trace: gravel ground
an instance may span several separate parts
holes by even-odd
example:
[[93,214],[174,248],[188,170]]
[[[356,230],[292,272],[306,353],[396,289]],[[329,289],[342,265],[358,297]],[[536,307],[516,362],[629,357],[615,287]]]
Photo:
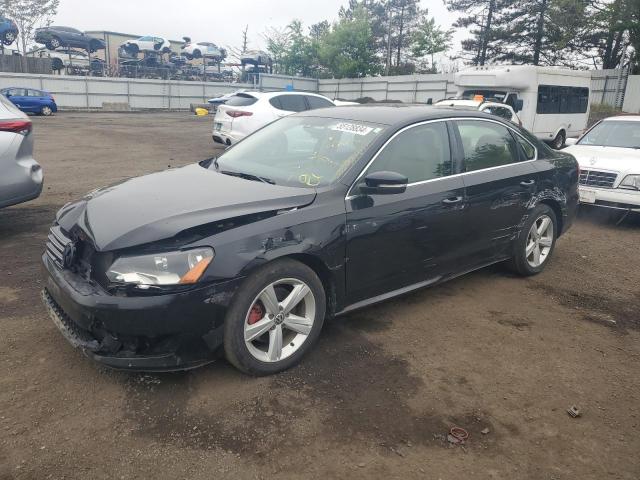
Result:
[[[201,160],[216,151],[210,139],[210,117],[198,118],[185,113],[129,114],[65,113],[49,118],[34,118],[37,156],[45,171],[46,188],[39,200],[0,211],[0,329],[0,479],[86,478],[99,479],[160,478],[218,479],[277,478],[574,479],[640,479],[640,255],[640,220],[631,217],[617,227],[594,212],[583,211],[573,229],[561,241],[546,272],[528,280],[511,276],[498,265],[441,285],[329,322],[313,353],[297,368],[269,378],[247,378],[222,361],[188,373],[148,375],[113,372],[97,366],[67,344],[47,316],[40,302],[39,258],[53,214],[64,203],[92,189],[129,177]],[[471,436],[464,446],[448,444],[446,434],[453,425],[467,429]],[[583,414],[574,420],[565,410],[575,404]]]

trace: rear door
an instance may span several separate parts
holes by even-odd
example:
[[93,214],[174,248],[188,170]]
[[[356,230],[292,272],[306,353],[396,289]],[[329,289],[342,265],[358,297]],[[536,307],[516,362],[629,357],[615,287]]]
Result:
[[281,117],[307,110],[308,106],[304,95],[296,94],[287,94],[285,95],[279,95],[270,99],[270,103],[276,110],[276,116]]
[[519,227],[526,217],[529,206],[536,191],[537,173],[531,158],[526,158],[512,130],[500,122],[482,119],[463,119],[453,121],[463,155],[463,177],[467,204],[465,226],[469,232],[469,239],[465,246],[466,263],[472,268],[492,261],[509,254],[511,243],[519,231]]
[[[456,270],[456,259],[466,239],[464,220],[464,185],[461,176],[455,173],[449,130],[446,121],[434,121],[418,124],[401,130],[382,148],[352,187],[346,199],[347,221],[347,287],[349,302],[354,303],[408,286],[432,282]],[[377,171],[389,171],[399,173],[407,177],[409,182],[405,192],[393,194],[361,194],[359,189],[366,175]]]

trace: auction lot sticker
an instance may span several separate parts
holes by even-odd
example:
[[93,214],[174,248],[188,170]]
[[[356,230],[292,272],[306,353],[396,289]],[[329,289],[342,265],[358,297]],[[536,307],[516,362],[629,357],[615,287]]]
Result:
[[343,122],[331,127],[330,126],[331,130],[344,132],[351,133],[364,136],[370,133],[374,128],[369,126],[352,123]]

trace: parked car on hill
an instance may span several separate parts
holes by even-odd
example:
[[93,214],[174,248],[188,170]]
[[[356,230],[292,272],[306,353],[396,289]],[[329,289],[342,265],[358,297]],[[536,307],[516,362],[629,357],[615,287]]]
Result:
[[53,96],[47,92],[29,88],[11,87],[0,90],[0,93],[9,100],[23,112],[36,113],[46,116],[50,116],[57,111],[57,105]]
[[91,37],[80,31],[74,28],[61,26],[52,26],[35,29],[35,39],[36,43],[43,44],[50,50],[55,50],[60,47],[79,48],[86,50],[92,53],[105,48],[105,43],[103,40]]
[[180,52],[189,59],[195,58],[198,59],[204,57],[212,58],[218,61],[222,61],[226,56],[226,50],[217,46],[216,44],[209,42],[200,42],[194,43],[190,42],[186,42]]
[[20,111],[4,96],[0,94],[0,208],[28,201],[36,198],[41,194],[43,183],[43,170],[33,157],[33,143],[32,124],[25,114]]
[[0,16],[0,40],[4,45],[8,46],[15,42],[19,32],[18,28],[15,22],[5,17]]
[[539,274],[550,262],[558,238],[571,226],[578,202],[578,167],[572,155],[554,151],[517,125],[482,113],[441,109],[423,106],[344,107],[304,111],[272,123],[224,152],[218,158],[133,179],[94,192],[63,207],[55,217],[42,259],[44,265],[43,298],[52,319],[70,343],[109,367],[139,370],[175,370],[192,368],[213,361],[221,349],[231,363],[244,372],[260,376],[281,371],[300,362],[319,337],[325,318],[350,312],[423,287],[437,284],[491,264],[508,260],[519,275]]
[[579,140],[568,139],[568,143],[573,144],[562,151],[572,154],[578,160],[580,167],[580,201],[584,204],[614,210],[640,212],[640,116],[622,115],[607,118],[595,124]]
[[165,38],[153,36],[144,36],[137,39],[124,42],[121,45],[130,55],[134,56],[141,52],[171,53],[171,43]]
[[297,112],[335,106],[332,101],[321,95],[302,92],[255,92],[237,93],[218,106],[214,118],[214,126],[212,135],[214,142],[230,145],[234,144],[248,135],[268,124],[278,119]]

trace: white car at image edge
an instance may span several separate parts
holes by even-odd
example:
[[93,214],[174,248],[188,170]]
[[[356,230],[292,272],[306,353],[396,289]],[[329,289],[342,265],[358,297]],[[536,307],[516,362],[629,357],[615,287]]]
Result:
[[233,145],[255,131],[280,118],[302,111],[328,107],[335,107],[334,103],[326,97],[317,94],[301,92],[283,92],[247,92],[237,93],[229,98],[225,103],[218,106],[214,119],[212,135],[214,142],[228,145]]
[[593,126],[577,140],[568,139],[567,143],[574,144],[562,150],[576,157],[580,167],[579,191],[581,203],[604,208],[640,212],[640,116],[623,115],[604,119]]

